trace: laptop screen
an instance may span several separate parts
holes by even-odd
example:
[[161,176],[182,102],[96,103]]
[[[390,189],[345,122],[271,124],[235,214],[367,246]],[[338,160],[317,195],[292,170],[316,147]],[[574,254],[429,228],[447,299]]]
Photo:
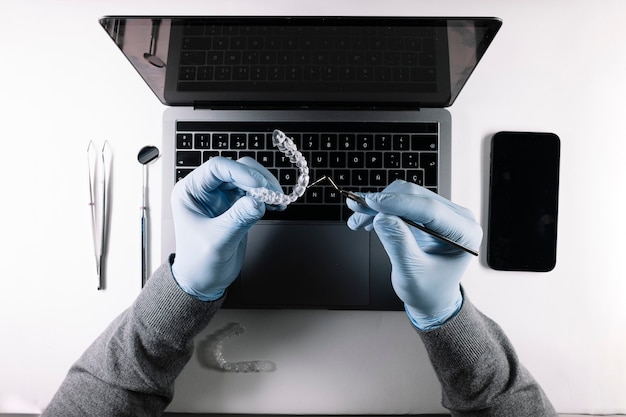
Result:
[[446,107],[452,104],[501,26],[498,18],[339,17],[206,17],[159,17],[149,16],[100,18],[101,24],[163,104],[202,107],[320,107],[324,106],[401,108]]

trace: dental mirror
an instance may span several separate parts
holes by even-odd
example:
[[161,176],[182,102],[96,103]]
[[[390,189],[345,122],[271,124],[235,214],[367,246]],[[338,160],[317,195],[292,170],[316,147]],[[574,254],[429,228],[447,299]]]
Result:
[[145,146],[139,151],[137,159],[142,165],[146,165],[155,160],[159,157],[159,149],[154,146]]
[[142,263],[142,277],[141,284],[143,288],[148,278],[148,229],[147,194],[147,165],[159,157],[159,151],[157,147],[153,146],[145,146],[139,150],[137,158],[139,163],[143,165],[142,198],[141,213]]
[[160,58],[156,56],[156,49],[158,38],[159,31],[161,20],[159,19],[152,19],[152,26],[150,42],[149,51],[144,53],[143,56],[148,62],[154,66],[159,68],[163,68],[166,64]]

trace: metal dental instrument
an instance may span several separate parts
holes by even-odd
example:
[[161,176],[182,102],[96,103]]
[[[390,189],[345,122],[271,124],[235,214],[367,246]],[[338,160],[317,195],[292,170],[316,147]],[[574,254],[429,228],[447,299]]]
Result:
[[97,150],[93,141],[90,141],[87,150],[88,157],[89,177],[90,206],[94,252],[96,264],[96,270],[98,278],[98,290],[104,289],[104,254],[106,249],[106,245],[108,216],[108,184],[107,180],[108,172],[108,166],[110,162],[108,147],[108,142],[105,141],[101,150]]
[[145,146],[139,150],[138,156],[137,156],[139,163],[143,165],[142,195],[141,216],[141,225],[142,269],[142,276],[141,283],[142,289],[148,280],[149,268],[149,241],[148,237],[149,231],[148,202],[148,184],[147,180],[148,176],[148,164],[159,158],[159,149],[154,146]]
[[[475,256],[478,256],[478,252],[468,248],[452,240],[429,229],[424,226],[406,218],[401,217],[399,218],[409,225],[414,227],[436,238],[452,245]],[[364,198],[353,192],[341,188],[335,183],[331,177],[327,176],[323,176],[310,184],[307,188],[313,187],[324,181],[328,181],[335,190],[346,197],[356,202],[363,207],[369,208]]]
[[91,220],[93,243],[96,266],[96,271],[99,279],[100,275],[100,260],[101,256],[98,237],[98,226],[96,207],[96,185],[97,163],[97,151],[93,142],[94,141],[90,141],[87,149],[89,174],[89,186],[90,198],[89,203],[91,214]]

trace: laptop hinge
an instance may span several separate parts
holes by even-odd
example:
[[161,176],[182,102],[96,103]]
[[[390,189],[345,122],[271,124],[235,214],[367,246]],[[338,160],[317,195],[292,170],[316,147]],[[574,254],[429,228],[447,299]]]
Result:
[[419,111],[423,107],[419,104],[409,103],[398,104],[378,103],[370,103],[366,104],[362,103],[310,103],[306,104],[300,103],[278,103],[270,104],[259,102],[247,102],[243,104],[235,102],[194,102],[194,109],[197,110],[366,110],[373,111],[377,110],[396,111]]

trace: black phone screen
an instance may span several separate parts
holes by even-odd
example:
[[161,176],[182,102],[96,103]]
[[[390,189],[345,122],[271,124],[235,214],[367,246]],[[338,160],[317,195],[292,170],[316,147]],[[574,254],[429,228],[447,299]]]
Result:
[[560,139],[553,133],[499,132],[492,137],[491,152],[490,183],[487,247],[487,262],[490,267],[497,270],[526,271],[546,272],[554,268],[556,261],[558,198],[560,150]]

